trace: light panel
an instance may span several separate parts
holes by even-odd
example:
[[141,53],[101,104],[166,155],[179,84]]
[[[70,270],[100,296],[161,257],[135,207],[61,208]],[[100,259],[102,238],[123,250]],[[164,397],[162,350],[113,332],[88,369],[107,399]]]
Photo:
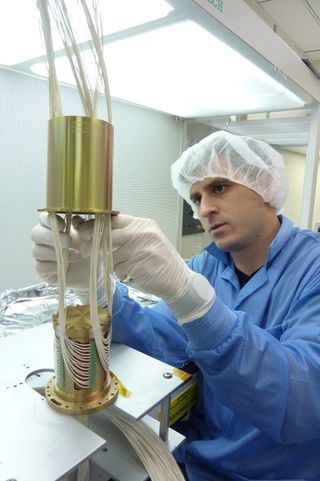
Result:
[[1,2],[0,29],[0,64],[9,66],[42,55],[44,51],[41,40],[41,36],[38,17],[35,0],[12,0]]
[[[25,62],[44,55],[45,51],[41,37],[38,15],[36,4],[36,0],[15,0],[5,1],[1,2],[0,29],[0,64],[10,66]],[[162,18],[166,17],[173,9],[165,0],[121,0],[106,1],[102,0],[100,3],[100,9],[103,20],[103,35],[107,35]],[[58,50],[63,48],[60,38],[53,25],[52,27],[55,49]],[[78,41],[83,42],[89,39],[81,37],[81,24],[78,30],[80,33]]]
[[[305,104],[302,100],[241,55],[233,50],[195,22],[188,20],[169,25],[137,35],[110,43],[105,46],[105,55],[109,77],[111,96],[185,118],[216,116],[230,114],[298,108]],[[59,81],[74,84],[73,77],[66,58],[59,58],[56,63]],[[45,65],[37,63],[31,68],[35,74],[46,75]],[[87,64],[90,71],[89,56]]]

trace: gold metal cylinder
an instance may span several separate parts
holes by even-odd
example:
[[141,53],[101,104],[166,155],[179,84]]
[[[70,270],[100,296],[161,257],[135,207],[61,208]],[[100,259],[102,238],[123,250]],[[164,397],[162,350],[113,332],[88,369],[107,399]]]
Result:
[[[55,375],[48,383],[45,390],[47,400],[54,409],[65,414],[76,415],[80,415],[93,413],[106,407],[115,401],[118,391],[118,381],[110,372],[106,372],[102,366],[98,355],[93,337],[90,316],[90,307],[86,305],[84,306],[67,306],[66,331],[67,337],[77,344],[79,348],[82,346],[89,351],[87,360],[82,359],[81,364],[77,366],[78,370],[85,376],[88,381],[88,387],[84,388],[75,383],[65,365],[61,350],[59,335],[59,319],[58,315],[53,315],[53,325],[56,332],[56,341],[55,358],[56,370]],[[100,328],[104,336],[108,334],[110,327],[111,320],[106,310],[99,306],[98,311]]]
[[112,209],[112,167],[113,145],[113,125],[103,120],[93,118],[77,116],[62,116],[49,120],[48,137],[47,193],[47,204],[45,210],[51,212],[72,213],[110,213]]

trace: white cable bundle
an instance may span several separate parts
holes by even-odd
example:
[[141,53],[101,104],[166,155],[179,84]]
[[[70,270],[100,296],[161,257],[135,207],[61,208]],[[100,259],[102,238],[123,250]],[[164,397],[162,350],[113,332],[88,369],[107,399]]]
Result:
[[[111,215],[96,214],[94,225],[91,259],[90,270],[90,283],[89,296],[90,312],[92,325],[92,329],[99,357],[101,363],[105,371],[108,372],[109,368],[109,347],[110,341],[106,344],[105,340],[101,334],[101,330],[98,317],[97,292],[97,284],[99,265],[99,257],[100,249],[107,241],[108,247],[103,251],[107,258],[108,251],[111,250],[111,238],[106,240],[105,242],[106,220]],[[109,280],[113,269],[112,265],[104,263],[104,275],[105,279]],[[107,281],[107,294],[109,315],[112,316],[112,311],[110,311],[111,297],[109,287]],[[109,334],[109,341],[110,339],[110,332]]]
[[105,216],[105,227],[102,241],[103,249],[105,256],[103,260],[104,278],[106,295],[108,300],[108,305],[107,307],[110,317],[112,317],[112,309],[114,289],[114,283],[113,272],[114,270],[113,265],[112,242],[112,235],[111,216]]
[[56,72],[54,51],[52,39],[52,34],[50,18],[48,8],[48,2],[45,0],[38,0],[37,4],[40,16],[41,31],[43,35],[43,39],[45,46],[47,56],[46,57],[46,61],[49,74],[48,82],[49,82],[50,113],[52,118],[58,116],[62,116],[63,114],[59,88],[58,87],[57,73]]
[[[77,474],[77,481],[90,481],[90,476],[89,463],[90,463],[89,459],[87,459],[81,463],[78,467]],[[78,418],[77,418],[84,426],[89,427],[89,417],[88,415],[84,415],[82,416],[78,416]]]
[[[111,102],[107,74],[103,56],[101,20],[97,6],[96,0],[92,0],[93,20],[86,1],[78,0],[37,0],[46,49],[49,72],[50,113],[52,118],[63,115],[55,65],[55,58],[52,37],[52,30],[50,20],[50,12],[54,19],[64,45],[75,79],[85,114],[93,119],[97,117],[97,104],[100,93],[98,89],[103,86],[106,97],[106,106],[109,123],[111,120]],[[110,218],[110,214],[102,215],[96,215],[91,257],[89,299],[90,297],[90,313],[94,337],[100,361],[104,369],[108,372],[109,366],[109,352],[110,336],[105,340],[102,334],[98,318],[97,293],[97,280],[100,248],[103,244],[108,262],[104,262],[104,274],[109,315],[111,316],[113,291],[110,286],[113,269],[111,259],[111,243]],[[56,219],[54,214],[50,214],[55,243],[58,268],[60,338],[62,354],[67,370],[74,381],[85,387],[79,375],[81,373],[73,361],[77,355],[75,351],[75,347],[66,336],[66,310],[64,302],[66,284],[67,250],[63,251],[61,247]],[[95,70],[94,81],[92,86],[86,71],[81,52],[68,11],[78,11],[77,4],[81,6],[89,31],[89,36],[93,37],[89,43],[94,60]]]
[[118,410],[110,408],[104,411],[104,415],[108,417],[124,434],[141,460],[152,481],[185,481],[184,477],[168,447],[155,433],[147,424],[142,421],[132,421],[129,416]]
[[[91,49],[95,59],[96,70],[95,85],[91,86],[82,58],[81,51],[75,38],[68,14],[68,9],[64,0],[37,0],[41,21],[42,30],[47,54],[47,61],[49,73],[49,90],[51,118],[63,115],[55,65],[55,59],[49,10],[54,18],[62,39],[74,75],[85,114],[92,118],[96,118],[98,99],[100,94],[99,89],[102,83],[106,94],[108,119],[111,124],[111,102],[105,65],[103,59],[101,22],[98,14],[97,3],[93,0],[93,7],[95,24],[92,19],[88,8],[85,2],[81,2],[94,45]],[[66,332],[66,308],[65,304],[66,274],[68,263],[67,249],[62,249],[59,234],[56,215],[51,212],[50,217],[55,245],[57,261],[57,268],[59,292],[59,307],[60,345],[65,366],[74,382],[81,388],[89,388],[89,370],[84,373],[83,366],[89,366],[86,346],[79,346],[68,338]],[[97,280],[98,274],[99,252],[102,240],[104,247],[109,240],[109,246],[106,251],[110,253],[111,249],[109,228],[104,236],[105,224],[105,218],[110,216],[98,215],[95,224],[91,257],[90,278],[90,314],[93,332],[99,358],[104,369],[109,372],[109,353],[111,334],[104,339],[98,319],[97,292]],[[77,474],[77,481],[89,481],[89,461],[85,461],[79,466]],[[105,283],[107,288],[107,299],[110,299],[110,281],[112,264],[104,264]],[[70,228],[71,215],[67,215],[67,233]],[[80,417],[79,421],[86,425],[87,417]],[[100,36],[95,32],[100,32]]]

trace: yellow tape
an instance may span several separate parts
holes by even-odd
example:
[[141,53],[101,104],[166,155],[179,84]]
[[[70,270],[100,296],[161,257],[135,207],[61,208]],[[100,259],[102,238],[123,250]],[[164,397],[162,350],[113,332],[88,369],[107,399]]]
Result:
[[[171,401],[170,406],[170,414],[169,425],[171,426],[188,413],[191,408],[195,405],[197,399],[198,393],[198,382],[193,382],[182,391]],[[157,414],[158,421],[160,420],[161,412],[160,409]]]
[[184,371],[177,368],[173,368],[172,370],[172,374],[180,378],[181,380],[186,381],[190,379],[192,377],[191,374],[188,373]]
[[118,395],[125,398],[129,398],[131,395],[132,394],[119,379],[119,378],[112,373],[112,375],[117,381],[119,386],[118,389]]

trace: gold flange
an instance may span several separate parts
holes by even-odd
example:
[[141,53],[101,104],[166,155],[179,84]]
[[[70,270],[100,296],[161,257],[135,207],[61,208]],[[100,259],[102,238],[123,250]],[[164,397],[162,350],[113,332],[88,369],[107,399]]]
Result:
[[82,415],[91,414],[103,409],[115,401],[118,393],[118,380],[109,372],[110,381],[109,386],[104,392],[100,392],[97,397],[97,392],[93,398],[87,400],[83,399],[81,403],[74,396],[70,396],[68,400],[63,398],[67,397],[59,388],[55,376],[48,382],[45,391],[46,398],[50,406],[57,411],[63,414],[74,415]]
[[48,212],[66,214],[70,213],[71,214],[89,214],[87,215],[94,214],[108,214],[115,215],[119,214],[119,211],[98,209],[87,209],[86,211],[73,208],[72,209],[68,209],[64,207],[58,207],[54,208],[44,208],[36,209],[40,212],[44,212],[42,211]]

